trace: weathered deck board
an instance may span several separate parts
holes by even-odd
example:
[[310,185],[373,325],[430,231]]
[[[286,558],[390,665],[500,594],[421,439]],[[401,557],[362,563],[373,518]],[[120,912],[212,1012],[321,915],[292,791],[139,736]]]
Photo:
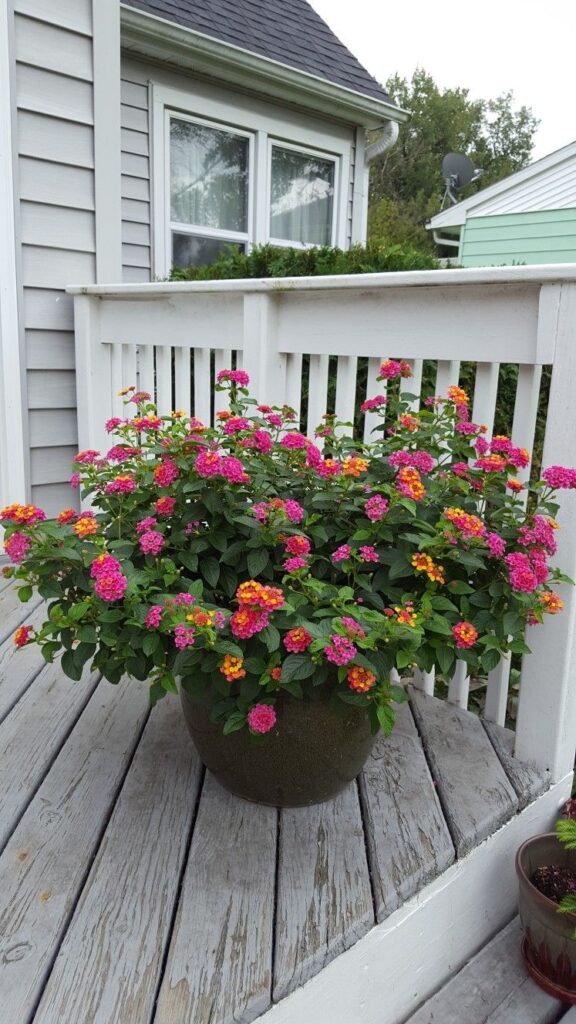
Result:
[[379,737],[371,757],[359,779],[377,918],[380,922],[453,862],[455,854],[453,845],[409,707],[406,703],[396,709],[397,720],[392,736]]
[[72,921],[47,984],[35,1019],[41,1024],[76,1024],[88,1020],[117,1024],[150,1021],[159,980],[191,824],[195,810],[202,768],[188,733],[177,698],[168,697],[152,711]]
[[527,974],[520,957],[521,930],[517,917],[485,947],[445,986],[410,1017],[408,1024],[554,1024],[559,1018],[563,1005],[539,989]]
[[11,586],[0,593],[0,644],[11,638],[18,626],[29,620],[32,613],[41,602],[41,598],[36,596],[26,603],[22,603],[18,596],[17,587]]
[[0,962],[2,966],[2,1024],[25,1024],[41,993],[46,976],[96,849],[110,809],[139,736],[147,711],[146,689],[129,680],[115,688],[104,682],[99,686],[6,847],[0,861]]
[[417,724],[438,788],[439,795],[451,832],[458,856],[463,856],[484,839],[495,831],[518,810],[518,800],[480,720],[474,714],[412,689],[411,700]]
[[0,725],[0,748],[2,755],[0,762],[0,851],[10,835],[34,792],[46,773],[55,755],[89,700],[100,676],[86,671],[81,681],[75,683],[63,675],[59,664],[55,663],[44,668],[35,682]]
[[525,807],[549,787],[550,783],[549,772],[537,770],[531,766],[517,760],[514,756],[514,744],[515,736],[513,732],[493,722],[483,721],[483,725],[496,752],[517,795],[520,809]]
[[[0,648],[0,722],[2,720],[25,691],[35,677],[46,664],[38,647],[32,644],[19,649],[8,639]],[[44,606],[42,605],[29,619],[30,623],[38,628],[44,617]]]
[[226,793],[208,773],[204,786],[183,885],[165,974],[160,990],[154,1024],[171,1024],[188,1021],[198,1024],[248,1024],[270,1006],[272,943],[277,832],[277,810],[239,800]]
[[374,913],[361,813],[356,785],[352,784],[334,800],[309,808],[284,809],[280,812],[277,905],[273,999],[278,1001],[303,984],[333,959],[361,938],[374,925]]

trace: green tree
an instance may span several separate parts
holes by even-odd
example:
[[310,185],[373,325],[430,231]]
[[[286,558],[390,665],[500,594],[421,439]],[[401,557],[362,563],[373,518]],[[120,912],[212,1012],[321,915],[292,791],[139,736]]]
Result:
[[410,114],[410,120],[401,126],[398,142],[371,168],[369,227],[369,239],[392,243],[408,243],[430,249],[435,246],[424,226],[428,219],[439,211],[444,188],[441,166],[444,155],[451,151],[466,153],[476,166],[485,170],[482,179],[458,194],[464,198],[522,168],[529,162],[538,121],[528,107],[514,108],[513,92],[505,93],[495,99],[471,99],[466,88],[440,89],[428,72],[418,67],[410,81],[396,74],[387,81],[387,88],[393,100]]

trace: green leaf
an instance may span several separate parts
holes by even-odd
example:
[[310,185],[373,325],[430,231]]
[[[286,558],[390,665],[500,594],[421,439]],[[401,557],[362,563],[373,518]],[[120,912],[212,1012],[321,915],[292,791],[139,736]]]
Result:
[[156,633],[151,633],[144,637],[142,645],[142,649],[145,656],[151,656],[153,653],[161,643],[160,637]]
[[303,699],[304,693],[302,686],[300,683],[294,680],[289,681],[287,682],[282,676],[281,683],[281,687],[285,690],[292,694],[295,698],[299,699]]
[[397,685],[392,685],[390,691],[391,699],[396,703],[403,703],[409,700],[408,694],[404,688]]
[[250,657],[245,660],[244,665],[247,672],[254,675],[260,675],[266,671],[267,665],[264,659],[257,657]]
[[200,569],[203,576],[207,583],[212,587],[216,587],[220,573],[220,564],[214,557],[208,557],[200,561]]
[[225,723],[223,729],[223,734],[226,735],[239,730],[245,726],[247,720],[245,712],[237,711],[231,714]]
[[178,552],[178,558],[179,562],[192,573],[196,573],[198,569],[198,561],[199,563],[198,555],[187,551],[189,552]]
[[214,646],[214,650],[219,654],[229,654],[238,658],[243,658],[244,651],[236,644],[231,641],[225,640],[219,640]]
[[452,634],[451,628],[449,622],[441,616],[433,613],[424,623],[425,629],[429,631],[447,636],[451,636]]
[[255,578],[262,573],[269,561],[269,553],[267,549],[261,547],[249,551],[247,558],[247,564],[248,572],[251,578]]
[[39,594],[46,599],[61,597],[62,592],[62,588],[59,584],[52,580],[46,580],[39,584],[38,589]]
[[26,585],[18,589],[18,595],[19,599],[22,603],[26,603],[32,597],[33,591],[32,586]]
[[459,595],[470,594],[474,594],[474,588],[463,581],[457,580],[452,580],[447,585],[447,589],[452,593]]
[[308,678],[314,674],[316,666],[308,655],[303,653],[301,654],[290,654],[285,660],[282,665],[282,673],[281,680],[283,686],[293,680],[299,680]]
[[392,731],[395,721],[395,712],[389,704],[380,704],[377,709],[377,715],[380,726],[385,735],[389,735]]
[[490,648],[481,656],[480,661],[484,671],[489,672],[496,668],[501,659],[501,654],[496,648]]
[[82,667],[77,664],[75,659],[74,652],[68,649],[63,655],[61,661],[62,668],[66,676],[75,681],[79,681],[82,676]]
[[78,638],[82,643],[95,644],[97,643],[97,632],[95,627],[89,623],[81,627],[78,632]]
[[435,657],[442,673],[449,676],[455,661],[455,655],[453,650],[447,646],[442,644],[437,647],[435,653]]
[[54,657],[58,652],[61,646],[59,642],[54,641],[42,645],[41,649],[42,655],[44,659],[47,663],[52,663]]
[[281,639],[279,631],[272,625],[268,625],[265,629],[260,632],[259,636],[266,646],[270,654],[279,649]]
[[396,666],[399,668],[404,668],[411,664],[414,659],[414,652],[399,649],[396,655]]

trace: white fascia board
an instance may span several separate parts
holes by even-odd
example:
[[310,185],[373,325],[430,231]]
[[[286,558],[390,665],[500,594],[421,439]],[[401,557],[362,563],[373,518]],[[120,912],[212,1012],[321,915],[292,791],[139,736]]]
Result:
[[487,188],[476,193],[470,197],[432,217],[426,226],[428,230],[436,230],[451,227],[459,227],[465,223],[468,213],[476,209],[499,195],[512,191],[518,186],[533,178],[541,175],[547,171],[572,158],[576,159],[576,141],[559,149]]
[[409,114],[390,103],[374,98],[226,42],[122,4],[121,9],[121,40],[123,49],[132,54],[138,54],[157,61],[169,63],[212,79],[216,78],[255,93],[278,99],[306,110],[322,113],[345,123],[368,128],[377,128],[389,121],[405,122]]

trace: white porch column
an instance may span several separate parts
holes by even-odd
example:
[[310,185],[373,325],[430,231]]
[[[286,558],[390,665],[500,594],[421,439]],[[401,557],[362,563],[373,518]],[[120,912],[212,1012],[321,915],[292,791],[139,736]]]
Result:
[[[544,624],[529,630],[527,640],[533,651],[523,659],[515,752],[518,759],[531,761],[551,771],[553,781],[559,780],[573,768],[576,743],[576,588],[565,585],[558,589],[564,603],[564,612],[555,616],[546,616]],[[574,383],[576,379],[576,285],[572,283],[543,286],[540,307],[545,309],[548,298],[555,306],[555,316],[547,318],[547,330],[555,330],[556,341],[543,460],[543,468],[556,464],[576,467],[576,405],[574,397]],[[554,560],[567,575],[576,580],[576,491],[561,491],[558,517],[561,527],[557,534],[558,552]]]
[[13,7],[11,2],[0,3],[0,507],[12,501],[25,501],[27,496],[28,459],[24,366],[20,332],[18,300],[19,288],[16,252],[15,185],[13,139],[14,95],[13,88],[14,66],[12,49]]

